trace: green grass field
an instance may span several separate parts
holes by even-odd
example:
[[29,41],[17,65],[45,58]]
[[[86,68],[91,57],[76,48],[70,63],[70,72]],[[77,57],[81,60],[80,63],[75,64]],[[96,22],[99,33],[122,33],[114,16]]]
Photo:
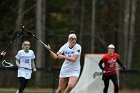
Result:
[[[48,89],[42,88],[44,89],[40,88],[42,89],[38,88],[32,88],[30,89],[26,89],[25,88],[24,93],[54,93],[54,90],[52,89]],[[0,88],[0,93],[16,93],[17,89],[9,88]]]
[[[49,89],[41,88],[42,89],[38,88],[33,88],[31,89],[27,89],[23,92],[26,93],[55,93],[53,89]],[[15,93],[16,91],[16,89],[10,88],[0,88],[0,93]],[[118,93],[140,93],[140,90],[120,90],[120,92]]]
[[118,93],[140,93],[140,90],[134,89],[136,90],[132,90],[128,89],[130,90],[120,90],[120,92]]

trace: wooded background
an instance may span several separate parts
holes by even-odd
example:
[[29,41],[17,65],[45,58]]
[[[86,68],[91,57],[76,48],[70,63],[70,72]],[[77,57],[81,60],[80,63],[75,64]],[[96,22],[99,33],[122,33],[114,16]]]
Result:
[[[140,30],[140,0],[0,0],[0,51],[3,51],[9,43],[11,38],[12,34],[20,24],[23,24],[25,27],[27,29],[33,33],[44,42],[51,45],[52,49],[57,52],[60,47],[67,41],[67,37],[71,30],[74,30],[78,38],[78,42],[82,47],[82,51],[81,64],[83,67],[84,61],[84,54],[91,53],[98,54],[107,52],[107,46],[112,43],[116,46],[116,52],[120,53],[120,58],[123,63],[127,66],[127,69],[140,69],[140,64],[139,60],[140,56]],[[15,64],[15,56],[18,50],[21,49],[21,45],[22,41],[27,40],[31,41],[31,49],[35,51],[36,57],[36,64],[37,68],[48,68],[44,72],[39,71],[35,73],[33,79],[37,84],[33,86],[44,86],[50,87],[49,77],[54,77],[48,73],[46,76],[45,72],[51,71],[53,67],[58,70],[57,68],[61,67],[62,62],[58,61],[54,61],[50,56],[49,53],[42,44],[26,33],[23,37],[18,40],[8,49],[5,59],[11,60],[9,61]],[[1,86],[9,86],[13,85],[16,86],[16,83],[13,84],[11,80],[13,79],[15,80],[16,75],[16,71],[11,72],[7,71],[5,74],[4,70],[0,70],[1,76],[0,75]],[[140,83],[140,77],[139,72],[137,75],[128,81],[124,82],[123,86],[126,86],[128,84],[125,82],[135,82],[133,87],[139,88],[140,86],[138,83]],[[9,83],[2,82],[5,78]],[[8,78],[6,74],[6,73],[8,73]],[[127,76],[123,78],[128,78]]]

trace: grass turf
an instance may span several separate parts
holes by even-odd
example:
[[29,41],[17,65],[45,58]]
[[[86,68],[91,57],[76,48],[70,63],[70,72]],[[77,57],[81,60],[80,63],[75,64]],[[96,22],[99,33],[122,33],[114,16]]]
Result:
[[[25,89],[24,92],[25,93],[55,93],[55,90],[46,88],[27,88],[29,89]],[[0,88],[0,93],[16,93],[16,90],[18,89],[10,88]],[[134,89],[136,90],[132,90],[126,89],[128,90],[120,90],[119,93],[140,93],[140,90]]]

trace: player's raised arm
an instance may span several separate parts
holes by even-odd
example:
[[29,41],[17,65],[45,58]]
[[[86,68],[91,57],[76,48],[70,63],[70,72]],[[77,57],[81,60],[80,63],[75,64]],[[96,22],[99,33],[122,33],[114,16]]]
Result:
[[58,55],[59,60],[60,59],[64,59],[74,62],[77,60],[78,56],[77,54],[72,55],[74,56],[68,57],[70,56]]
[[51,55],[51,56],[53,59],[57,59],[58,58],[57,54],[52,51],[50,45],[48,44],[49,45],[44,45],[49,51]]

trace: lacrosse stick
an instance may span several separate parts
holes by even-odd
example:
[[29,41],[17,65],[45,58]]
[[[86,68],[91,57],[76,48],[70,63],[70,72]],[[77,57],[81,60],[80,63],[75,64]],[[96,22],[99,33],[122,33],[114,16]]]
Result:
[[[19,38],[21,38],[23,34],[22,29],[17,29],[13,32],[12,37],[9,44],[8,45],[3,51],[4,52],[6,52],[10,47],[13,43],[14,42]],[[3,60],[2,63],[3,66],[6,67],[12,67],[14,65],[10,63],[5,60]],[[1,59],[1,61],[3,57],[2,55]]]
[[11,39],[9,44],[8,45],[4,50],[5,53],[13,43],[14,42],[19,38],[21,38],[23,34],[22,29],[18,29],[14,31]]
[[42,40],[37,37],[31,32],[24,28],[24,27],[21,23],[20,27],[23,31],[27,33],[33,37],[37,40],[44,45],[46,44],[42,41]]
[[[11,63],[5,60],[3,60],[2,63],[3,66],[7,68],[13,67],[17,67],[18,66],[14,65]],[[17,68],[22,68],[30,70],[33,70],[28,68],[23,67],[19,67]]]
[[[96,72],[93,74],[93,78],[97,77],[95,76],[100,76],[107,73],[114,72],[112,71],[104,71],[100,72]],[[122,67],[120,68],[113,70],[116,71],[123,69],[122,68]]]
[[6,67],[13,67],[14,65],[12,63],[8,62],[5,60],[3,60],[2,63],[3,66]]

